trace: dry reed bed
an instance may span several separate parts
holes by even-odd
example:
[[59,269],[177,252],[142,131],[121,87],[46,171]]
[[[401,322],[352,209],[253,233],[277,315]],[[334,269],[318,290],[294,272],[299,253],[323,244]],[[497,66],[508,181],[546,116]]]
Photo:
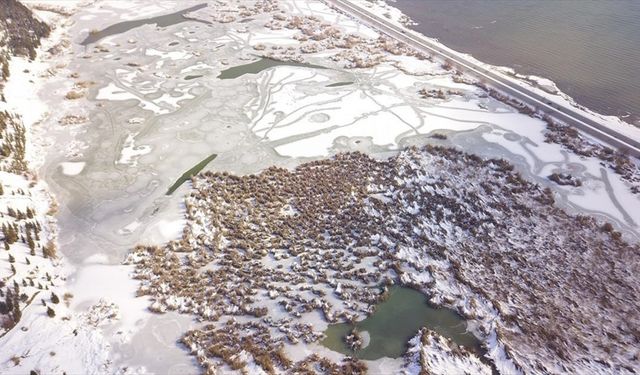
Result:
[[[359,153],[340,154],[331,159],[307,163],[292,171],[272,167],[257,175],[239,177],[224,173],[205,173],[194,178],[194,190],[187,199],[188,224],[182,239],[160,247],[138,247],[128,260],[136,265],[136,277],[141,280],[140,293],[152,296],[155,311],[179,310],[213,323],[208,329],[191,331],[183,339],[207,369],[250,362],[266,362],[265,353],[249,350],[233,355],[207,349],[222,328],[240,318],[276,350],[283,345],[317,341],[321,336],[307,317],[316,310],[329,322],[356,320],[372,312],[384,295],[385,286],[399,281],[428,293],[432,302],[453,307],[468,318],[478,320],[483,340],[496,333],[514,365],[528,371],[582,370],[610,368],[618,371],[633,368],[639,337],[638,301],[633,298],[638,292],[638,246],[625,243],[613,228],[586,216],[572,216],[554,206],[553,192],[523,180],[505,160],[486,160],[451,149],[429,146],[422,149],[410,149],[387,161],[377,161]],[[239,329],[224,340],[232,340],[234,347],[244,345],[246,330]],[[290,370],[278,356],[270,351],[270,366]]]

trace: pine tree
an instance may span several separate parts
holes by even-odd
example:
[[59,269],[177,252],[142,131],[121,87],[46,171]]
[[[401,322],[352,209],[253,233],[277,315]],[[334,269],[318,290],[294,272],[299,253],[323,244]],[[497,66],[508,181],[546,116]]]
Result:
[[52,303],[57,304],[60,302],[59,298],[56,294],[52,292],[51,299]]
[[31,253],[34,254],[35,254],[35,243],[29,232],[27,232],[27,243]]
[[16,303],[15,305],[14,303],[13,318],[14,323],[18,323],[19,322],[21,318],[21,314],[22,314],[18,303]]
[[5,299],[8,312],[13,310],[13,294],[11,291],[11,289],[8,289],[6,295],[6,299]]
[[12,225],[8,225],[6,229],[7,230],[3,230],[5,236],[5,240],[9,245],[15,243],[18,239],[17,231],[16,230]]
[[55,311],[50,307],[48,307],[47,310],[47,315],[51,318],[55,317]]
[[7,61],[5,59],[4,61],[0,61],[1,64],[2,62],[2,79],[6,80],[9,78],[10,74],[9,65]]

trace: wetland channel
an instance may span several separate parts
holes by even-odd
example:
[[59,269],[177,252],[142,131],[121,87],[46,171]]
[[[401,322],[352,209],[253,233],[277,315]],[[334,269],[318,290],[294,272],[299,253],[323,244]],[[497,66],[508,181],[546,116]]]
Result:
[[149,18],[127,21],[122,22],[111,25],[101,30],[92,30],[89,34],[80,44],[84,46],[94,43],[106,37],[123,33],[146,24],[154,24],[160,27],[166,27],[189,21],[199,22],[207,24],[211,24],[210,23],[197,19],[191,19],[185,16],[185,14],[207,7],[207,3],[203,3],[173,13]]
[[288,61],[281,61],[264,57],[259,60],[247,64],[231,67],[222,71],[217,78],[224,80],[227,79],[234,79],[242,76],[246,74],[257,74],[272,67],[279,66],[285,66],[304,67],[316,69],[327,69],[326,67],[318,65]]

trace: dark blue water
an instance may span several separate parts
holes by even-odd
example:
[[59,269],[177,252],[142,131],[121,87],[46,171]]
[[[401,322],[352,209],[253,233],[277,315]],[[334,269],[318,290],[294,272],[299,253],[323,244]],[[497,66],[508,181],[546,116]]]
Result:
[[534,1],[500,0],[397,0],[390,3],[419,23],[414,29],[428,36],[437,38],[446,45],[458,51],[469,53],[480,60],[492,64],[512,67],[519,73],[537,75],[551,79],[557,83],[561,90],[573,97],[579,103],[601,113],[625,117],[626,121],[640,125],[640,0],[606,0],[600,1],[578,0],[538,0]]

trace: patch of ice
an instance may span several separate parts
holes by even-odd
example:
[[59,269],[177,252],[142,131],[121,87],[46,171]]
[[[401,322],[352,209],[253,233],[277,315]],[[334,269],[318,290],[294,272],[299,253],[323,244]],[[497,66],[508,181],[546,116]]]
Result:
[[84,168],[86,164],[85,162],[64,162],[60,164],[60,165],[62,169],[62,173],[69,176],[74,176],[80,174]]

